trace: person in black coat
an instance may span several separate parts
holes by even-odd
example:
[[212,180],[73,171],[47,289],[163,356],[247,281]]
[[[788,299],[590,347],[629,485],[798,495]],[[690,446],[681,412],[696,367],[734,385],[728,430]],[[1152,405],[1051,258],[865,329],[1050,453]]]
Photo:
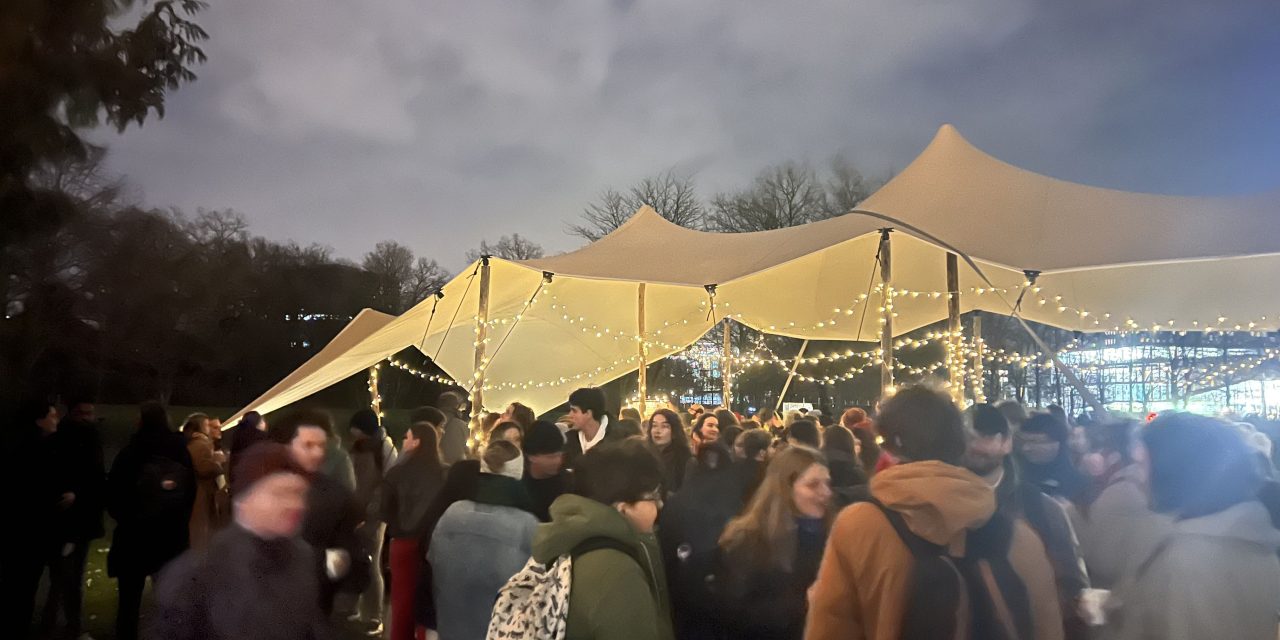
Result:
[[336,593],[340,590],[358,594],[367,584],[370,559],[357,534],[357,528],[366,515],[351,490],[321,471],[325,458],[328,440],[332,433],[332,418],[325,412],[312,409],[300,409],[290,414],[269,428],[268,434],[271,440],[287,446],[295,463],[307,474],[311,484],[307,496],[306,514],[302,525],[301,536],[313,549],[313,567],[319,584],[318,595],[321,609],[327,617],[332,611]]
[[569,419],[573,426],[566,435],[563,466],[567,469],[573,469],[579,459],[584,453],[602,442],[621,439],[626,436],[616,428],[610,430],[610,423],[617,419],[611,418],[606,409],[606,398],[602,389],[593,387],[579,389],[569,394]]
[[60,608],[67,623],[65,637],[79,637],[81,630],[84,575],[89,547],[92,541],[104,535],[103,512],[105,507],[106,479],[103,450],[93,404],[86,401],[74,401],[68,404],[68,415],[59,423],[52,442],[58,466],[63,471],[68,505],[61,518],[57,541],[60,547],[50,563],[50,586],[42,617],[47,628],[51,628]]
[[285,446],[269,442],[247,451],[240,461],[241,471],[237,478],[233,523],[213,535],[206,550],[190,550],[164,570],[156,588],[157,611],[148,629],[150,637],[167,640],[319,640],[330,637],[328,625],[318,603],[312,549],[298,537],[306,504],[307,479]]
[[660,512],[657,531],[669,585],[676,636],[683,639],[696,640],[715,637],[714,614],[715,602],[707,588],[707,578],[714,573],[718,541],[727,523],[738,514],[743,505],[742,480],[737,472],[728,449],[722,443],[710,443],[703,446],[681,490],[673,495]]
[[534,505],[534,512],[541,522],[550,522],[549,506],[561,495],[569,491],[572,484],[572,474],[563,468],[563,459],[564,437],[554,424],[546,421],[535,421],[528,428],[524,438],[524,450],[526,465],[522,481]]
[[108,558],[108,575],[117,578],[119,595],[115,635],[121,640],[132,640],[137,637],[139,612],[146,579],[154,576],[170,561],[187,549],[189,542],[189,521],[196,494],[196,478],[184,437],[171,428],[166,408],[156,402],[141,405],[138,430],[115,459],[108,477],[107,509],[117,524]]
[[673,411],[666,409],[659,409],[654,412],[649,421],[647,439],[651,447],[658,456],[662,464],[663,478],[663,491],[665,496],[669,497],[680,489],[688,472],[693,455],[681,418]]
[[22,407],[14,421],[0,433],[3,463],[0,467],[0,481],[9,489],[5,503],[6,524],[0,527],[0,637],[20,639],[29,635],[37,588],[45,562],[58,552],[56,541],[57,521],[64,508],[63,488],[55,462],[53,438],[58,422],[56,407],[47,402],[34,402]]
[[728,524],[720,538],[715,577],[712,583],[715,620],[725,639],[798,640],[802,637],[807,607],[807,591],[816,578],[832,518],[830,477],[824,456],[817,450],[801,445],[793,445],[775,455],[768,465],[763,483],[741,514]]

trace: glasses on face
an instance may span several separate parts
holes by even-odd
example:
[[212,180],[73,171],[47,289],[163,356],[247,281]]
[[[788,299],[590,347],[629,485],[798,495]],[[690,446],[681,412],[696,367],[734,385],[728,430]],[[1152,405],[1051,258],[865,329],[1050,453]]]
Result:
[[664,502],[661,496],[661,490],[655,490],[642,495],[639,501],[650,501],[654,502],[659,510],[662,509]]

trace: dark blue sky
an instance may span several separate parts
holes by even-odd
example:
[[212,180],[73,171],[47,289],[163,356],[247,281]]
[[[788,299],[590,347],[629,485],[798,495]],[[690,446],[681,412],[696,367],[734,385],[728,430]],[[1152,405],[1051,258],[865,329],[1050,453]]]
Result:
[[343,257],[357,258],[379,240],[394,238],[456,270],[478,240],[518,231],[557,252],[580,244],[562,230],[603,187],[624,185],[670,167],[694,172],[705,195],[742,186],[767,164],[792,159],[821,164],[841,152],[872,176],[905,166],[945,121],[955,124],[974,144],[1007,161],[1054,177],[1129,190],[1205,195],[1280,190],[1280,3],[1272,1],[1092,0],[839,1],[694,3],[677,1],[511,3],[497,0],[372,0],[362,3],[314,0],[303,14],[290,3],[220,0],[199,19],[212,35],[200,80],[170,98],[167,119],[99,139],[111,146],[110,164],[138,185],[147,205],[240,209],[262,236],[331,245]]

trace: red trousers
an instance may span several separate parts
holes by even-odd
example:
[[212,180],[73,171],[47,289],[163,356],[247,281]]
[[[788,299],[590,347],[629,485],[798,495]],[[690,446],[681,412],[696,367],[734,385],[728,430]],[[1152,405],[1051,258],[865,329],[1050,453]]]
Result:
[[390,640],[423,640],[426,630],[417,628],[415,617],[415,602],[422,559],[419,540],[411,538],[392,538],[390,550],[391,590],[391,631]]

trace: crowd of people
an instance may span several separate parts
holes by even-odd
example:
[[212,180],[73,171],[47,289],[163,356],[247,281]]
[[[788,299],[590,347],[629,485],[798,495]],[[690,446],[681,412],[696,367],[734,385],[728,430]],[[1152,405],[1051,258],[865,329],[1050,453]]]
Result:
[[[920,384],[903,388],[873,408],[849,408],[837,417],[813,410],[740,415],[727,408],[665,406],[644,417],[632,408],[614,414],[602,389],[578,389],[554,422],[519,403],[478,418],[480,434],[471,432],[465,398],[452,392],[413,412],[398,447],[372,410],[357,411],[340,434],[326,412],[303,407],[271,421],[252,411],[226,432],[215,418],[195,413],[175,430],[163,405],[143,404],[133,436],[106,470],[92,403],[32,404],[5,435],[7,487],[20,488],[0,552],[4,638],[80,636],[86,548],[104,533],[104,512],[114,522],[107,568],[119,587],[116,638],[330,638],[342,618],[371,636],[407,639],[551,638],[613,640],[827,639],[1275,639],[1280,608],[1280,496],[1267,428],[1175,411],[1140,420],[1106,416],[1071,418],[1057,406],[1034,411],[1012,401],[958,408],[946,394]],[[38,616],[35,598],[44,571],[51,587]],[[151,580],[155,603],[142,612],[146,581]]]

